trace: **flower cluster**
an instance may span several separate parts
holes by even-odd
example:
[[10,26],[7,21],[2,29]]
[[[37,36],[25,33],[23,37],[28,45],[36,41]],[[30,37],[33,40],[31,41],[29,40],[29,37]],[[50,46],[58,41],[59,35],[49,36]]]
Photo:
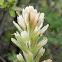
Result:
[[[17,18],[18,22],[17,20],[18,24],[14,21],[13,22],[13,23],[19,31],[19,32],[14,33],[14,34],[16,38],[17,39],[11,38],[12,42],[16,44],[18,47],[22,49],[25,59],[25,61],[23,57],[19,52],[19,55],[17,55],[17,59],[21,62],[25,62],[26,59],[26,62],[39,62],[40,57],[43,56],[43,55],[45,51],[46,50],[42,47],[47,43],[47,39],[45,36],[39,43],[37,42],[39,39],[47,29],[49,25],[48,23],[46,26],[42,27],[43,26],[44,18],[44,13],[39,13],[41,12],[38,13],[36,9],[35,10],[33,6],[28,6],[30,7],[26,7],[24,10],[23,8],[22,15],[19,15]],[[45,60],[44,62],[46,62]]]

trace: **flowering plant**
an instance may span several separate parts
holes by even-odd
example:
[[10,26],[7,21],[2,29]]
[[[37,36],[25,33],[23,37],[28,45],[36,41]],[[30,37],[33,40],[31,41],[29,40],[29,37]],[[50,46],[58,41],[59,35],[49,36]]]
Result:
[[[23,8],[22,15],[20,15],[17,17],[18,21],[17,20],[18,24],[14,21],[13,22],[13,23],[19,31],[19,32],[14,33],[14,34],[16,38],[17,39],[11,38],[12,42],[16,44],[18,47],[22,49],[25,59],[24,60],[23,56],[19,53],[17,56],[18,61],[23,62],[39,62],[40,57],[43,56],[43,55],[45,51],[46,50],[42,47],[47,43],[47,39],[45,36],[38,44],[37,42],[38,40],[43,34],[47,29],[49,25],[50,24],[48,24],[41,29],[42,25],[43,27],[44,17],[44,13],[39,13],[41,12],[38,13],[36,9],[33,8],[33,6],[29,6],[28,8],[27,6],[24,10]],[[43,62],[52,62],[49,58],[48,60],[44,60]]]

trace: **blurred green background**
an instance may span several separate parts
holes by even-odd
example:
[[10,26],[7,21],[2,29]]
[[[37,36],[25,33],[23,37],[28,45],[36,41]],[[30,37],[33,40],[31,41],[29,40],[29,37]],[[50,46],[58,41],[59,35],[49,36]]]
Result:
[[[44,12],[45,14],[45,18],[44,22],[45,20],[44,25],[46,25],[48,23],[50,25],[48,29],[44,34],[46,37],[47,35],[48,41],[48,42],[44,47],[46,50],[44,56],[41,57],[39,62],[41,62],[45,59],[48,59],[49,58],[53,60],[53,62],[62,62],[62,0],[0,0],[0,62],[14,62],[12,61],[16,59],[16,53],[17,55],[20,51],[22,53],[21,49],[19,49],[16,45],[11,42],[11,37],[15,37],[12,35],[15,31],[16,32],[17,29],[15,27],[12,22],[13,22],[14,19],[17,23],[17,16],[16,11],[17,11],[21,14],[22,9],[26,7],[27,6],[32,5],[30,6],[35,6],[33,7],[39,11],[37,12]],[[42,38],[42,37],[38,40],[40,41]]]

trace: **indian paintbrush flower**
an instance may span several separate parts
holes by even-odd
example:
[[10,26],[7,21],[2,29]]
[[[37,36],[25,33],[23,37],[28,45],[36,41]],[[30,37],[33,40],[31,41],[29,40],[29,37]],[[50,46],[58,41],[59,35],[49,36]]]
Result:
[[[42,28],[44,20],[44,13],[39,13],[41,12],[38,13],[36,9],[35,10],[33,6],[27,6],[24,10],[23,8],[22,15],[19,15],[17,18],[18,25],[14,20],[13,23],[19,31],[19,32],[14,33],[14,34],[16,38],[17,39],[11,38],[12,42],[16,44],[18,47],[22,49],[26,62],[39,62],[40,57],[43,56],[43,55],[45,51],[45,49],[43,49],[43,47],[47,42],[47,38],[45,37],[44,36],[43,41],[42,39],[39,43],[37,42],[39,39],[47,29],[49,25],[50,24],[48,24]],[[17,59],[21,62],[21,61],[24,62],[24,60],[21,54],[19,52],[19,55],[17,55]],[[44,60],[43,62],[45,62]]]

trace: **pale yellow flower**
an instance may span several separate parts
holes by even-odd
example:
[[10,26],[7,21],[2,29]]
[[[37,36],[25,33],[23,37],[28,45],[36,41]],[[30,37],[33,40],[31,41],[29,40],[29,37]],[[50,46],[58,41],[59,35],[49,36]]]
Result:
[[22,55],[20,53],[17,55],[17,59],[20,61],[25,62]]
[[29,35],[26,31],[25,31],[21,32],[21,34],[22,38],[26,38],[30,36]]
[[21,15],[17,17],[18,23],[21,27],[25,29],[25,22],[23,17],[21,16],[23,15]]
[[40,53],[43,57],[43,55],[45,51],[46,50],[42,47],[39,52],[39,55]]

